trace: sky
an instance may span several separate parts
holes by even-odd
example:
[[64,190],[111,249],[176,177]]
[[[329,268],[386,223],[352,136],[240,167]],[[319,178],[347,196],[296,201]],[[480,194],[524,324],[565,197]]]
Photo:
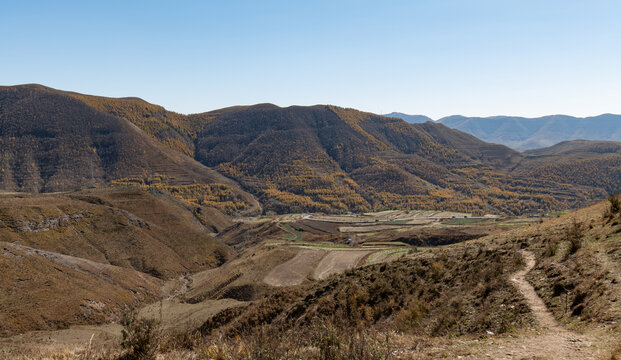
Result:
[[621,112],[621,1],[578,0],[473,0],[347,1],[343,0],[163,1],[62,1],[0,0],[0,85],[37,83],[59,89],[112,97],[136,96],[181,113],[197,113],[233,105],[269,102],[280,106],[330,104],[378,113],[400,112],[426,115],[435,119],[456,114],[471,116],[511,115],[532,116],[559,114],[582,116]]

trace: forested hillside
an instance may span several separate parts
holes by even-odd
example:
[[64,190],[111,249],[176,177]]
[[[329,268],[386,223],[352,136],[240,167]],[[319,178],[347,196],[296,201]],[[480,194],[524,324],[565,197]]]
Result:
[[620,190],[618,165],[621,154],[599,146],[570,155],[553,152],[523,154],[504,146],[488,143],[470,135],[433,122],[410,124],[400,119],[326,105],[281,108],[270,104],[232,107],[199,114],[181,115],[136,98],[106,98],[59,91],[35,85],[0,88],[0,139],[3,149],[0,182],[5,190],[50,192],[113,184],[169,193],[195,206],[211,206],[228,213],[257,212],[261,203],[263,211],[288,212],[354,212],[398,208],[446,209],[478,213],[532,213],[576,207]]
[[[251,210],[259,208],[252,196],[242,191],[234,182],[176,150],[186,152],[180,144],[185,144],[178,130],[169,126],[167,131],[154,130],[165,126],[165,122],[157,118],[155,113],[148,112],[145,108],[158,109],[140,100],[124,99],[114,100],[76,95],[36,85],[26,85],[13,87],[0,87],[0,176],[0,186],[6,190],[41,192],[66,191],[106,185],[112,182],[129,183],[152,183],[155,179],[164,180],[164,185],[173,187],[172,192],[184,192],[186,187],[198,184],[215,184],[225,189],[228,195],[215,198],[216,207],[226,211]],[[210,192],[205,203],[214,202],[214,198]],[[202,205],[202,198],[193,201]]]

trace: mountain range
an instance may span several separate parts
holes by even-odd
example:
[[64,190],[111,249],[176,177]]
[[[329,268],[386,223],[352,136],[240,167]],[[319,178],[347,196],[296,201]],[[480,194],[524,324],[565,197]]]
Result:
[[479,213],[529,213],[576,207],[621,190],[621,155],[616,147],[580,145],[580,151],[549,152],[524,154],[505,146],[488,143],[468,134],[434,122],[411,124],[403,120],[329,105],[280,107],[270,104],[239,106],[191,115],[178,114],[136,98],[106,98],[56,90],[38,85],[0,87],[0,145],[3,150],[0,160],[0,187],[12,191],[53,192],[114,185],[172,194],[192,206],[212,208],[231,214],[311,212],[341,213],[350,211],[359,212],[396,208],[447,209]]
[[[529,118],[509,116],[477,117],[451,116],[440,119],[436,121],[447,126],[473,135],[485,141],[502,144],[520,151],[550,146],[563,141],[576,140],[609,140],[614,141],[621,140],[621,115],[603,114],[598,116],[581,118],[563,115],[554,115],[535,118]],[[420,123],[432,120],[428,117],[420,115],[410,115],[394,112],[385,116],[400,118],[412,123]]]
[[[618,196],[565,215],[560,214],[621,191],[621,142],[576,140],[521,152],[429,120],[418,123],[330,105],[280,107],[270,104],[231,107],[197,114],[179,114],[137,98],[108,98],[57,90],[39,85],[0,87],[0,292],[0,359],[79,358],[125,359],[182,356],[232,358],[286,358],[375,359],[390,338],[391,353],[420,356],[419,341],[428,358],[455,358],[466,354],[500,358],[508,354],[539,354],[576,359],[617,344],[620,314],[614,302],[619,292],[618,265],[621,258],[621,201]],[[553,316],[561,323],[595,331],[602,345],[591,345],[596,337],[561,330],[561,325],[538,329]],[[446,339],[456,346],[447,352]],[[548,350],[547,342],[559,345]]]

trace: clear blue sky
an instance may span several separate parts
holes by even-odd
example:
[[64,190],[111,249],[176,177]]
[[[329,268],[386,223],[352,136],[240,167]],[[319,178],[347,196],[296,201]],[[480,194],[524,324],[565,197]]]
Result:
[[531,116],[556,113],[584,116],[608,112],[621,113],[621,1],[575,0],[526,0],[294,1],[127,1],[0,1],[0,84],[40,83],[55,88],[105,96],[136,96],[181,113],[200,112],[231,105],[270,102],[280,105],[332,104],[380,113],[396,111],[439,117],[453,114],[476,115],[506,114]]

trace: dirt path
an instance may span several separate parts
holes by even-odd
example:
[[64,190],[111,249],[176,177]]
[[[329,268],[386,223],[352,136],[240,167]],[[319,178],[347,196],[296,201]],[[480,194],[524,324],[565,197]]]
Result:
[[526,299],[529,306],[534,316],[537,320],[542,328],[559,332],[567,331],[563,328],[562,328],[545,305],[542,299],[537,295],[535,290],[531,284],[525,279],[526,274],[534,267],[536,262],[534,253],[522,250],[521,253],[525,261],[526,265],[524,269],[517,272],[512,276],[511,280],[515,283],[519,290]]
[[[513,274],[510,278],[525,299],[539,325],[538,329],[523,329],[517,332],[500,335],[490,334],[486,337],[450,339],[433,339],[419,350],[410,351],[406,350],[402,353],[409,355],[405,358],[420,359],[484,359],[557,360],[561,359],[568,360],[603,359],[608,352],[604,341],[591,336],[575,333],[566,329],[559,324],[548,309],[533,287],[525,278],[526,274],[535,266],[536,261],[533,253],[524,250],[520,252],[526,263],[525,268]],[[409,343],[415,342],[410,339]],[[404,343],[408,342],[407,338]]]
[[593,342],[588,336],[575,333],[568,330],[561,326],[548,309],[533,287],[525,278],[526,274],[535,266],[535,255],[531,252],[522,249],[521,253],[526,263],[525,268],[513,274],[511,279],[516,285],[521,294],[525,297],[529,306],[543,333],[533,336],[529,336],[510,339],[498,339],[496,351],[492,351],[488,354],[496,359],[521,357],[519,358],[582,359],[593,359],[599,355],[593,347]]

